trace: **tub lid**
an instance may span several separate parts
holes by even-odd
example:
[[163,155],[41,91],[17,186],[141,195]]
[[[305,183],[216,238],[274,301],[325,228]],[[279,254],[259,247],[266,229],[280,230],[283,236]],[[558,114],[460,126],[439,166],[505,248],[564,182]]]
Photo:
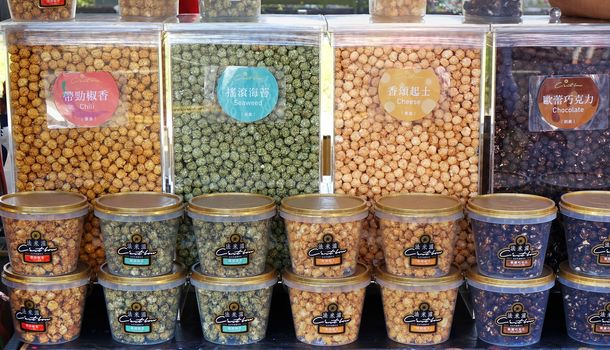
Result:
[[144,286],[165,285],[182,279],[186,279],[187,272],[185,267],[182,263],[174,262],[173,266],[172,273],[164,275],[152,277],[136,278],[129,276],[119,276],[111,274],[106,263],[101,266],[98,275],[98,279],[102,285],[105,282],[113,283],[117,285],[130,286]]
[[485,276],[480,273],[478,267],[476,266],[468,270],[465,275],[467,280],[475,282],[492,287],[507,288],[507,289],[514,288],[514,289],[527,288],[543,287],[554,283],[555,279],[555,275],[550,267],[544,266],[543,272],[540,277],[531,279],[501,279]]
[[233,217],[240,216],[252,216],[274,212],[276,208],[274,199],[268,196],[248,193],[217,193],[203,195],[193,198],[189,202],[188,211],[198,214],[212,216],[229,216]]
[[593,287],[610,288],[610,277],[590,276],[578,273],[572,269],[569,265],[568,261],[564,261],[564,262],[560,264],[558,275],[559,279],[561,279],[575,283],[580,285],[584,285]]
[[452,266],[449,272],[446,276],[431,278],[421,278],[401,276],[394,275],[387,272],[386,266],[383,265],[375,269],[375,278],[384,282],[392,283],[400,286],[411,287],[441,286],[454,283],[463,280],[463,277],[457,267]]
[[445,195],[437,194],[412,193],[406,194],[396,194],[382,197],[375,203],[375,210],[389,214],[402,215],[414,217],[436,217],[453,215],[462,212],[462,206],[459,200]]
[[282,275],[283,280],[292,283],[313,287],[320,287],[324,288],[329,287],[342,287],[359,284],[365,282],[370,282],[371,276],[369,267],[363,264],[358,263],[355,273],[352,275],[347,277],[329,278],[319,278],[300,276],[293,273],[291,269],[285,269]]
[[83,195],[79,193],[56,191],[39,191],[37,192],[22,192],[11,194],[7,194],[0,197],[0,211],[2,211],[19,214],[36,214],[40,215],[59,214],[68,214],[77,212],[82,210],[88,208],[87,198]]
[[554,201],[544,197],[534,195],[510,193],[501,193],[478,196],[470,199],[467,205],[467,211],[488,217],[503,218],[543,218],[557,213],[557,209]]
[[191,279],[198,282],[203,283],[221,286],[233,287],[237,286],[256,285],[263,284],[273,280],[277,280],[278,274],[276,270],[272,266],[268,265],[265,268],[264,272],[260,275],[244,277],[229,277],[209,276],[205,275],[201,272],[200,263],[198,263],[192,267]]
[[93,204],[95,211],[110,215],[127,216],[160,216],[175,213],[183,210],[182,200],[178,195],[153,192],[123,192],[119,193],[106,195],[94,200]]
[[574,192],[565,194],[561,197],[561,201],[560,203],[561,207],[579,214],[597,216],[610,216],[610,191],[581,191],[579,192]]
[[298,216],[313,217],[323,217],[327,218],[334,217],[345,217],[360,214],[368,211],[368,209],[366,201],[358,197],[340,194],[309,194],[289,197],[282,200],[280,210],[285,213]]
[[82,281],[84,279],[89,279],[91,272],[90,268],[86,263],[79,262],[76,270],[69,274],[58,276],[25,276],[17,274],[13,272],[10,263],[4,265],[2,276],[4,280],[15,283],[22,284],[50,285],[63,284],[68,284],[74,282]]

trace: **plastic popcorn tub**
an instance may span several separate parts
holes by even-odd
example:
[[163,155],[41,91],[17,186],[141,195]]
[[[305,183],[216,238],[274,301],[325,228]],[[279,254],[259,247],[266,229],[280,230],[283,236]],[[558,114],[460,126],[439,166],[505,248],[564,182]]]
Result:
[[7,0],[11,17],[13,20],[34,21],[64,21],[74,19],[76,14],[77,0]]
[[378,200],[375,205],[375,215],[379,220],[382,243],[387,271],[391,274],[400,276],[421,277],[438,277],[448,274],[454,259],[456,241],[460,229],[459,222],[463,217],[463,210],[460,201],[448,196],[433,194],[397,194],[383,197]]
[[368,209],[365,201],[357,197],[345,195],[315,194],[290,197],[281,201],[280,214],[285,221],[293,272],[298,275],[317,278],[332,278],[348,276],[356,272],[360,238],[363,221],[368,215]]
[[175,262],[171,274],[156,277],[140,278],[117,276],[110,274],[106,264],[102,265],[98,277],[99,283],[103,286],[112,337],[117,342],[133,345],[151,345],[163,343],[174,338],[181,291],[186,281],[186,271],[184,265]]
[[177,236],[179,227],[184,210],[184,206],[180,197],[175,195],[151,192],[135,192],[133,193],[120,193],[103,196],[93,201],[95,216],[99,218],[109,272],[116,275],[138,277],[152,277],[170,273],[173,267]]
[[11,312],[16,336],[22,341],[29,344],[46,345],[66,343],[79,337],[81,330],[87,287],[89,283],[90,269],[84,264],[80,264],[74,272],[63,276],[43,277],[27,277],[15,273],[9,263],[3,267],[2,281],[9,291]]
[[520,194],[493,194],[474,197],[469,201],[466,209],[474,235],[478,268],[481,274],[491,277],[502,278],[527,279],[539,277],[543,271],[545,254],[547,249],[552,222],[557,217],[557,208],[552,200],[539,196]]
[[569,265],[575,272],[591,275],[610,277],[610,191],[583,191],[564,194],[561,199],[560,206],[568,249]]
[[369,268],[363,265],[359,264],[353,276],[332,279],[304,277],[297,275],[288,269],[282,274],[283,282],[288,288],[297,340],[310,345],[323,346],[335,346],[349,344],[357,340],[359,331],[366,288],[370,284],[371,278]]
[[574,271],[566,261],[560,265],[558,280],[561,284],[562,290],[567,332],[570,337],[580,342],[597,346],[606,346],[610,345],[610,277],[596,277],[584,275]]
[[0,196],[0,212],[7,243],[12,272],[16,274],[27,276],[55,276],[69,274],[76,270],[78,266],[79,250],[84,228],[84,220],[90,209],[86,197],[80,194],[65,192],[43,191],[39,192],[25,192]]
[[255,343],[265,338],[267,327],[273,287],[277,282],[278,273],[269,264],[261,275],[246,277],[219,277],[203,275],[201,271],[201,267],[198,263],[192,269],[191,283],[195,288],[204,338],[210,342],[222,345],[239,345]]
[[144,1],[140,0],[119,0],[119,12],[122,17],[133,18],[143,17],[146,18],[155,18],[159,19],[169,17],[174,17],[178,15],[179,11],[179,0],[148,0]]
[[241,0],[237,1],[233,0],[200,0],[200,8],[201,16],[207,19],[220,20],[236,20],[253,19],[257,17],[261,14],[261,0]]
[[220,193],[199,196],[190,200],[187,211],[188,215],[193,220],[193,229],[196,236],[201,273],[209,276],[232,277],[242,277],[258,275],[264,272],[269,246],[269,241],[273,219],[276,215],[276,206],[273,198],[261,195],[244,193]]
[[463,284],[463,278],[457,267],[452,267],[448,275],[443,277],[422,279],[398,276],[388,273],[384,266],[376,270],[375,277],[376,281],[381,287],[386,325],[388,337],[392,340],[403,344],[414,345],[430,345],[439,344],[449,339],[458,292],[458,288]]
[[369,0],[369,5],[370,13],[373,17],[381,20],[386,19],[396,21],[403,20],[407,21],[418,20],[422,18],[426,15],[427,5],[427,0]]
[[512,279],[499,279],[483,276],[475,266],[466,273],[466,279],[471,291],[471,295],[476,321],[476,328],[479,339],[493,345],[513,347],[528,346],[539,342],[543,326],[550,289],[554,286],[555,276],[550,268],[545,267],[541,276],[533,279],[516,281]]

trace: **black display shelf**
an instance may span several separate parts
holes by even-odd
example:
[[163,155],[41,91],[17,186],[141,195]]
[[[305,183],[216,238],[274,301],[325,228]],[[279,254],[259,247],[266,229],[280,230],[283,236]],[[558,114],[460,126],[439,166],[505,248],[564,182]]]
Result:
[[[108,324],[102,289],[96,284],[87,300],[81,337],[73,342],[56,346],[35,347],[22,344],[14,337],[6,346],[6,350],[27,349],[188,349],[320,349],[329,347],[316,347],[303,344],[297,341],[294,332],[288,295],[281,285],[275,287],[268,330],[266,339],[260,343],[244,346],[219,346],[206,342],[202,335],[194,292],[190,290],[187,294],[181,320],[178,324],[175,340],[167,343],[153,346],[125,346],[112,340]],[[448,342],[436,346],[422,347],[411,347],[393,342],[387,338],[386,333],[380,292],[378,286],[370,286],[367,291],[359,338],[356,343],[339,347],[337,349],[405,349],[409,348],[424,349],[500,349],[477,339],[474,322],[470,317],[464,301],[459,297],[451,337]],[[541,342],[528,348],[535,349],[567,349],[594,348],[571,340],[565,333],[563,309],[560,293],[554,291],[550,298]]]

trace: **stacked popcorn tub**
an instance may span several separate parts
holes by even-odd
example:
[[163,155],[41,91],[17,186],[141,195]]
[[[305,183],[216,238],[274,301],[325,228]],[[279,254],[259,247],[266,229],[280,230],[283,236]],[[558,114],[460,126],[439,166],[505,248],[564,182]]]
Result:
[[449,196],[434,194],[392,194],[381,198],[375,204],[375,214],[380,222],[380,229],[386,264],[377,268],[375,275],[376,281],[381,286],[387,332],[390,339],[403,344],[414,345],[433,345],[447,341],[450,335],[458,291],[463,282],[462,275],[456,266],[452,265],[455,254],[455,247],[460,228],[459,222],[463,217],[463,210],[460,201]]
[[10,262],[3,267],[2,282],[9,288],[11,312],[15,331],[18,338],[25,343],[39,345],[61,344],[78,338],[80,334],[87,289],[90,279],[90,269],[84,264],[78,262],[79,250],[85,216],[89,213],[89,205],[85,196],[73,193],[63,192],[42,191],[11,194],[0,197],[0,209],[8,246]]
[[322,346],[337,346],[355,342],[358,337],[366,288],[371,282],[370,269],[364,265],[358,263],[359,243],[363,222],[368,215],[368,209],[365,201],[357,197],[345,195],[316,194],[290,197],[283,200],[281,204],[280,213],[286,225],[292,267],[285,270],[282,276],[284,285],[288,288],[297,340],[307,344]]
[[507,193],[478,196],[469,201],[466,209],[475,238],[477,257],[477,266],[470,269],[466,275],[474,309],[478,337],[488,343],[500,346],[529,346],[540,341],[550,289],[555,285],[555,276],[552,270],[543,264],[552,222],[557,217],[557,210],[554,201],[540,196]]
[[186,282],[187,271],[182,264],[174,262],[178,229],[184,212],[184,206],[179,196],[153,192],[127,192],[103,196],[93,201],[94,213],[100,222],[107,262],[101,266],[98,275],[99,284],[103,286],[111,332],[114,340],[123,344],[140,345],[150,345],[166,342],[174,338],[181,293]]
[[187,212],[193,223],[194,235],[197,241],[199,262],[192,267],[191,283],[195,288],[203,334],[207,341],[222,345],[239,345],[255,343],[265,338],[273,289],[278,279],[276,270],[266,263],[273,220],[276,215],[276,206],[273,198],[257,194],[239,193],[219,193],[199,196],[190,200]]

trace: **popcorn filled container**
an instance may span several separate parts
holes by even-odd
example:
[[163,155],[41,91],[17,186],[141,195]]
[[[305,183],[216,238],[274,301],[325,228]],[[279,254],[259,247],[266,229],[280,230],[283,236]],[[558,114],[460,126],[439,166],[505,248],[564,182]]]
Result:
[[454,259],[455,251],[455,246],[460,228],[459,220],[463,218],[463,209],[460,201],[448,196],[433,194],[399,194],[382,197],[375,203],[375,214],[379,221],[386,268],[389,274],[410,277],[439,277],[448,274]]
[[255,343],[265,338],[267,327],[273,287],[277,283],[278,273],[269,264],[262,273],[256,276],[238,277],[220,277],[203,275],[199,263],[192,268],[191,283],[195,288],[204,338],[209,342],[222,345],[241,345]]
[[414,21],[420,19],[426,15],[427,4],[427,0],[369,0],[369,12],[374,18],[383,20],[404,21]]
[[557,215],[557,208],[552,200],[539,196],[519,194],[494,194],[475,197],[468,202],[467,213],[475,237],[478,267],[481,274],[491,277],[503,279],[509,278],[522,279],[537,278],[543,273],[544,261],[552,223]]
[[558,276],[558,280],[561,284],[563,297],[563,302],[568,336],[580,342],[596,346],[610,346],[610,277],[588,276],[577,272],[570,267],[567,261],[561,264]]
[[450,335],[458,292],[458,288],[463,284],[463,278],[457,267],[452,267],[448,274],[442,277],[418,278],[398,276],[388,273],[385,267],[379,267],[375,273],[375,280],[381,287],[387,333],[390,339],[403,344],[414,345],[432,345],[439,344],[448,340]]
[[133,19],[134,18],[140,18],[144,19],[149,18],[163,19],[169,17],[174,17],[178,15],[179,11],[179,0],[148,0],[144,1],[140,0],[119,0],[119,12],[121,17]]
[[99,284],[103,286],[111,333],[114,340],[123,344],[138,345],[152,345],[166,342],[174,338],[176,327],[181,291],[186,282],[187,273],[183,264],[175,263],[170,274],[155,277],[137,278],[112,275],[105,264],[101,267],[98,276]]
[[360,238],[363,221],[368,215],[368,209],[365,201],[357,197],[344,195],[315,194],[291,197],[284,199],[281,204],[280,213],[285,222],[292,265],[292,272],[298,275],[317,278],[333,278],[350,276],[356,272]]
[[7,0],[8,5],[11,17],[13,20],[22,21],[65,21],[74,19],[76,14],[77,0]]
[[85,196],[77,193],[46,191],[40,192],[25,192],[14,194],[8,194],[0,197],[0,213],[6,238],[9,257],[11,264],[11,271],[16,274],[26,276],[59,276],[73,273],[78,267],[79,252],[85,217],[89,213],[90,207]]
[[298,276],[288,269],[282,273],[283,284],[288,287],[292,312],[297,339],[305,344],[320,346],[336,346],[349,344],[357,340],[361,321],[362,311],[366,288],[372,282],[369,268],[359,263],[354,275],[347,277],[342,277],[331,279],[324,278],[322,279]]
[[242,193],[220,193],[199,196],[190,200],[188,207],[188,216],[192,219],[194,233],[197,243],[201,273],[208,276],[231,277],[244,277],[262,274],[265,268],[273,219],[276,215],[276,205],[273,198],[261,195]]
[[9,291],[11,311],[15,333],[19,340],[29,344],[42,345],[62,344],[78,338],[80,334],[86,296],[90,275],[90,269],[84,264],[80,264],[76,270],[69,274],[61,276],[43,277],[27,277],[15,273],[9,263],[3,267],[2,281]]
[[523,0],[465,0],[463,3],[463,11],[466,22],[473,23],[520,23],[523,12]]
[[545,267],[542,276],[528,280],[500,279],[483,276],[476,267],[469,270],[466,274],[467,283],[471,291],[471,300],[476,320],[476,327],[478,338],[490,344],[499,346],[516,347],[532,345],[540,341],[550,290],[555,285],[555,276],[550,268]]
[[181,198],[175,195],[151,192],[136,192],[105,195],[93,201],[95,217],[99,218],[106,255],[107,267],[110,273],[123,276],[140,277],[152,277],[170,273],[173,269],[178,229],[183,215],[184,209]]
[[200,0],[200,12],[202,17],[211,20],[236,20],[241,21],[250,19],[253,20],[261,14],[261,0]]
[[560,208],[567,243],[570,268],[578,273],[603,277],[610,277],[610,191],[582,191],[565,194],[561,197]]

